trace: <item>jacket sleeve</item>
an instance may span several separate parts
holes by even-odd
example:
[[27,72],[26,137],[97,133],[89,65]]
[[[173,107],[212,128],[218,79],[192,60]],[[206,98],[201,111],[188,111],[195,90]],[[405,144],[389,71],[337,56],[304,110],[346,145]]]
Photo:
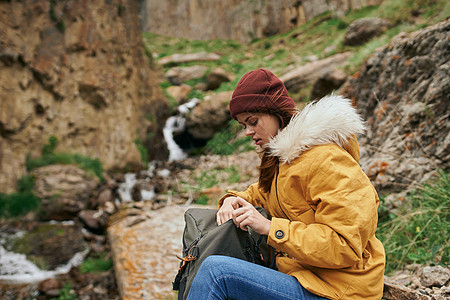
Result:
[[246,191],[242,191],[240,192],[231,190],[227,192],[227,194],[222,197],[218,202],[218,207],[220,208],[222,204],[224,199],[230,196],[236,196],[240,197],[244,199],[250,203],[255,206],[258,206],[265,207],[266,200],[267,194],[262,191],[258,188],[258,183],[253,183],[255,184],[250,185]]
[[[301,171],[307,173],[299,176],[292,175],[287,180],[287,187],[294,188],[299,185],[310,205],[315,211],[314,222],[307,224],[300,221],[292,221],[280,218],[273,218],[267,242],[276,249],[285,253],[290,257],[297,259],[300,263],[322,268],[343,268],[353,266],[363,258],[365,248],[369,239],[375,234],[377,223],[377,214],[378,198],[373,186],[356,161],[348,153],[335,149],[329,148],[323,151],[315,152],[313,159],[307,160],[301,167]],[[289,199],[290,203],[295,203],[295,199]]]

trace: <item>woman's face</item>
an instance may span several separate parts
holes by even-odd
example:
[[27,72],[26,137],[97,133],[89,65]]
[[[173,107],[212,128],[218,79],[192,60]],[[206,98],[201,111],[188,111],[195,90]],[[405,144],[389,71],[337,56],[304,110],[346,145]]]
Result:
[[251,136],[256,145],[258,145],[264,149],[266,148],[270,138],[276,135],[280,126],[278,118],[272,115],[264,113],[256,113],[242,112],[244,113],[239,113],[236,117],[239,123],[244,126],[246,136]]

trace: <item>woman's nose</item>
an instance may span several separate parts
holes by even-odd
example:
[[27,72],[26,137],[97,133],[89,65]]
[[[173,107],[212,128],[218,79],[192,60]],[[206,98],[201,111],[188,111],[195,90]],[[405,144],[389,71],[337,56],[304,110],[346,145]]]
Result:
[[245,130],[245,135],[248,136],[249,136],[254,134],[254,130],[247,127]]

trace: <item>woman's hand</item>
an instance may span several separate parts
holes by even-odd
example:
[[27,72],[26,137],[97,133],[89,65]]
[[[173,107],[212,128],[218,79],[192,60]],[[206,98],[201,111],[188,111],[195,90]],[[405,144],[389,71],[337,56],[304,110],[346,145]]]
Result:
[[217,224],[220,225],[224,223],[230,219],[232,219],[232,213],[234,209],[231,203],[236,197],[231,196],[224,199],[220,208],[216,216]]
[[245,200],[239,197],[232,197],[231,204],[234,209],[232,212],[233,222],[239,227],[243,230],[247,231],[249,225],[256,233],[263,235],[268,235],[270,230],[271,221],[266,218],[258,212],[254,206]]

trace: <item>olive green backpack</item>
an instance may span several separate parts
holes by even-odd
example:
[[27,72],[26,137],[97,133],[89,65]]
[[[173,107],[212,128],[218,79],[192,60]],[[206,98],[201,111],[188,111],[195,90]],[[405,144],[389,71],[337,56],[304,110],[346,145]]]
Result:
[[[275,256],[271,247],[267,245],[267,237],[258,234],[250,228],[246,231],[237,228],[231,219],[219,226],[216,224],[216,216],[217,210],[204,208],[190,208],[185,213],[185,226],[182,240],[183,246],[182,257],[180,257],[180,267],[173,283],[173,289],[178,291],[178,300],[186,299],[193,280],[203,260],[210,255],[223,255],[237,258],[268,267],[275,268]],[[260,207],[256,207],[259,212],[268,219],[269,217],[265,209]]]

